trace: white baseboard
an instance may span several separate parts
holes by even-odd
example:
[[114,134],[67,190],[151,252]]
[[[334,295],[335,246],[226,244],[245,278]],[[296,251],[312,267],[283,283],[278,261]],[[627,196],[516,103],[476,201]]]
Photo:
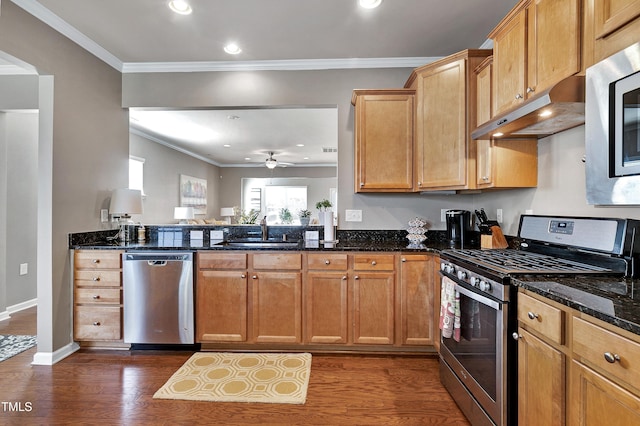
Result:
[[11,314],[37,305],[37,297],[36,299],[32,299],[18,304],[7,307],[5,311],[0,312],[0,321],[7,320],[11,318]]
[[37,352],[33,358],[32,365],[52,365],[60,361],[80,349],[80,347],[75,341],[53,352]]

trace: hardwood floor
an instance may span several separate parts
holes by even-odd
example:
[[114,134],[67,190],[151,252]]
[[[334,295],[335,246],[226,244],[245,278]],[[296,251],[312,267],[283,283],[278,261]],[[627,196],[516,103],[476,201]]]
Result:
[[[169,425],[182,424],[237,425],[470,425],[439,382],[437,358],[421,357],[330,355],[314,354],[306,405],[191,402],[187,401],[153,400],[152,395],[190,356],[192,352],[80,350],[54,366],[34,366],[30,364],[36,349],[34,348],[0,363],[0,424],[33,425],[107,424],[118,425]],[[23,311],[0,323],[0,334],[35,334],[35,311]]]

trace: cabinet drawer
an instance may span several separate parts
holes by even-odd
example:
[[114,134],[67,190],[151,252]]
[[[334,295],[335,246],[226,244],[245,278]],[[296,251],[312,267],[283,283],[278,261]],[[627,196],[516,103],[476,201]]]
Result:
[[121,304],[121,292],[119,288],[97,288],[93,289],[89,288],[76,288],[74,294],[74,302],[77,304],[94,304],[98,305],[107,304]]
[[307,265],[308,269],[325,270],[346,270],[348,266],[347,254],[332,254],[329,253],[325,254],[309,254],[307,258]]
[[121,259],[122,251],[88,250],[79,250],[74,252],[74,269],[121,269]]
[[76,270],[74,273],[74,278],[75,286],[80,286],[84,287],[97,286],[103,287],[108,286],[112,286],[119,287],[121,284],[121,270]]
[[579,356],[589,363],[603,371],[606,375],[612,375],[621,380],[636,386],[640,381],[640,345],[622,336],[579,318],[573,318],[573,348],[575,355]]
[[390,254],[389,255],[375,254],[358,254],[354,256],[354,270],[375,271],[373,270],[386,271],[393,271],[395,268],[395,256]]
[[118,340],[122,338],[121,329],[121,307],[116,307],[75,306],[74,322],[74,338],[77,340]]
[[546,337],[552,341],[559,344],[564,344],[564,336],[563,331],[564,327],[564,312],[559,309],[519,292],[518,297],[518,302],[517,315],[518,321],[528,329],[533,330]]
[[302,253],[262,253],[260,254],[253,254],[253,269],[272,270],[300,270],[302,266]]
[[198,267],[201,269],[247,269],[247,255],[244,253],[198,253]]

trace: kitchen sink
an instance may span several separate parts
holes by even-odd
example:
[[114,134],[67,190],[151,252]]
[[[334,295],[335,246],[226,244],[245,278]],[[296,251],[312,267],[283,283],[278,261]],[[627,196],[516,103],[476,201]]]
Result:
[[215,245],[231,247],[248,248],[294,248],[299,246],[299,241],[266,240],[234,240],[230,241],[224,241]]

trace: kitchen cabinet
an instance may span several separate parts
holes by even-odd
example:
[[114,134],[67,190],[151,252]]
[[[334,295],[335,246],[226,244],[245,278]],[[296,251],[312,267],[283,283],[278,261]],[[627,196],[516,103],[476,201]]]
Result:
[[[537,186],[537,139],[523,139],[512,140],[506,139],[484,140],[476,140],[476,184],[479,189],[533,187]],[[492,109],[492,81],[493,57],[488,57],[474,70],[477,82],[477,123],[483,123],[490,120]]]
[[355,114],[354,122],[355,144],[355,192],[409,192],[413,190],[413,142],[414,120],[414,101],[415,91],[410,89],[386,89],[382,90],[354,90],[352,98]]
[[248,273],[247,268],[247,253],[204,253],[200,252],[198,256],[198,264],[196,298],[196,342],[245,342],[247,338]]
[[565,424],[565,409],[566,392],[564,383],[566,358],[562,350],[564,344],[565,316],[563,311],[544,302],[521,293],[518,298],[517,318],[519,323],[518,335],[518,425],[525,425],[561,425]]
[[590,34],[593,45],[586,45],[587,56],[591,53],[589,49],[593,49],[593,58],[588,57],[589,63],[584,67],[594,64],[631,45],[638,42],[638,34],[640,34],[640,0],[595,0],[585,3],[585,20],[588,28],[589,22],[593,28]]
[[475,189],[476,164],[475,159],[476,155],[475,144],[471,144],[470,131],[476,127],[476,79],[473,71],[485,58],[491,54],[491,50],[466,50],[414,70],[404,87],[416,89],[415,160],[415,174],[414,187],[416,191]]
[[307,272],[304,283],[305,301],[305,343],[331,344],[347,344],[348,337],[348,255],[344,253],[309,253],[307,257]]
[[435,315],[434,291],[436,285],[439,281],[433,255],[417,254],[404,254],[400,256],[399,285],[399,295],[396,309],[399,313],[400,335],[400,345],[434,345],[437,339],[437,335],[434,321]]
[[516,106],[557,83],[563,79],[579,72],[581,67],[582,20],[581,13],[582,9],[580,0],[524,0],[517,5],[488,36],[493,42],[493,115],[498,115]]
[[554,424],[587,425],[594,424],[623,425],[640,424],[640,357],[640,337],[578,311],[523,289],[518,290],[518,378],[519,424]]
[[352,256],[354,260],[353,293],[353,343],[360,344],[390,345],[394,343],[394,323],[395,265],[394,254],[356,254]]
[[250,255],[252,259],[253,267],[251,274],[251,283],[252,301],[251,312],[253,320],[252,327],[252,339],[258,343],[302,343],[302,302],[301,298],[302,284],[301,268],[302,264],[302,253],[255,253]]
[[122,251],[114,250],[75,250],[73,254],[74,310],[74,340],[87,342],[104,341],[122,341]]

